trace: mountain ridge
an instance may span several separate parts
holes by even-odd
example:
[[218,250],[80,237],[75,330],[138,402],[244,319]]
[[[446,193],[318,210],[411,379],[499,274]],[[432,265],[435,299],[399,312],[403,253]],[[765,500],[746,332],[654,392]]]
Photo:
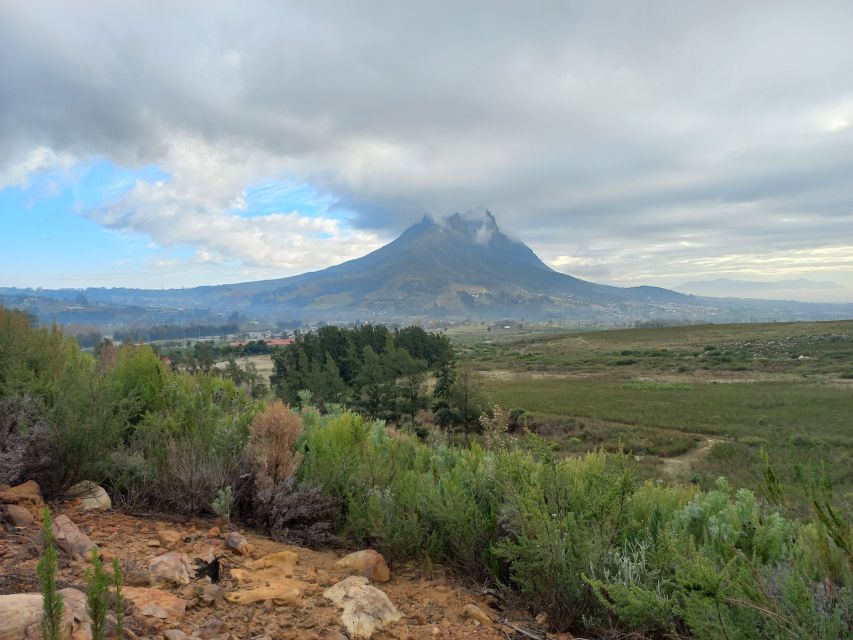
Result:
[[346,322],[364,320],[397,322],[421,319],[488,319],[517,318],[623,324],[642,320],[663,319],[686,321],[736,321],[740,319],[825,319],[853,316],[853,305],[819,305],[761,300],[730,300],[695,296],[654,286],[618,287],[590,282],[555,270],[544,263],[526,244],[503,233],[490,210],[482,208],[437,219],[426,215],[389,243],[361,257],[316,271],[275,279],[177,289],[112,289],[40,290],[0,289],[0,302],[14,305],[77,303],[79,309],[63,311],[59,316],[42,310],[36,315],[66,321],[69,316],[85,318],[87,309],[100,306],[104,314],[113,314],[110,323],[170,320],[193,321],[238,313],[244,318],[267,321],[289,320]]

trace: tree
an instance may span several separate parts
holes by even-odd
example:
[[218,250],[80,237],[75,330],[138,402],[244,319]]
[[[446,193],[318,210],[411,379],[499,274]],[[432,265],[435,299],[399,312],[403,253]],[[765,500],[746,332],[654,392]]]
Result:
[[436,374],[436,384],[433,392],[434,400],[432,409],[436,417],[436,422],[440,428],[446,431],[449,430],[455,421],[451,395],[455,378],[455,361],[447,359],[439,364]]
[[425,409],[429,406],[428,398],[424,392],[426,377],[426,363],[422,360],[412,360],[416,364],[407,371],[403,376],[401,380],[402,396],[402,404],[401,409],[409,419],[410,426],[414,428],[416,415],[420,410]]
[[39,579],[43,601],[43,610],[41,624],[41,637],[45,640],[58,640],[61,636],[61,620],[64,607],[63,597],[58,591],[56,582],[57,562],[57,554],[49,509],[45,508],[43,512],[43,554],[37,566],[37,572]]
[[319,362],[315,362],[310,389],[315,392],[315,396],[321,405],[332,403],[344,403],[346,400],[348,388],[341,376],[337,365],[331,355],[327,353],[324,364],[320,367]]
[[457,366],[450,394],[451,404],[454,408],[456,427],[463,432],[467,443],[469,433],[479,429],[479,417],[483,411],[484,403],[481,379],[470,363],[464,363]]
[[356,380],[357,386],[356,404],[366,415],[373,418],[378,417],[382,406],[383,398],[382,386],[385,378],[381,360],[372,347],[368,345],[363,348],[362,364]]

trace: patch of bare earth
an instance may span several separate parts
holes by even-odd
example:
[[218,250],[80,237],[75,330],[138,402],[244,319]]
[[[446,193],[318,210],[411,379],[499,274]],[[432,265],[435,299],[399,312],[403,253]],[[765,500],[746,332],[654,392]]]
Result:
[[[342,608],[323,594],[352,574],[352,570],[337,564],[349,551],[329,550],[317,551],[279,543],[266,536],[234,526],[229,529],[246,538],[241,551],[227,549],[227,532],[218,535],[213,521],[153,515],[131,515],[114,511],[85,511],[72,502],[54,506],[54,517],[65,514],[96,544],[105,559],[118,558],[124,570],[129,589],[137,602],[128,619],[128,627],[140,638],[180,638],[177,631],[202,637],[229,639],[267,638],[277,640],[331,640],[351,637],[342,621]],[[378,640],[462,639],[501,639],[526,637],[500,622],[505,619],[526,630],[538,627],[527,614],[505,609],[496,598],[473,585],[465,583],[440,566],[429,571],[416,565],[391,566],[390,581],[369,583],[387,596],[402,617],[371,633]],[[37,592],[36,565],[40,551],[40,524],[36,521],[22,528],[0,525],[0,593]],[[149,584],[152,560],[173,551],[178,573],[189,568],[189,583]],[[71,560],[60,555],[59,585],[85,589],[83,573],[89,563],[80,559]],[[195,565],[220,557],[222,573],[218,591],[208,578],[195,576]],[[282,589],[280,595],[245,604],[238,592],[246,589],[246,575],[251,588]],[[276,564],[269,557],[287,561],[287,577],[273,578]],[[538,637],[547,637],[539,626]],[[553,639],[570,635],[547,635]]]

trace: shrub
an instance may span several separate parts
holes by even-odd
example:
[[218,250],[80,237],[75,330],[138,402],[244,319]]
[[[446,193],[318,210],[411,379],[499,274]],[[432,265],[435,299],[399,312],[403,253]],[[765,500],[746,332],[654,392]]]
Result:
[[296,482],[295,478],[291,477],[279,482],[273,494],[273,498],[268,510],[268,527],[273,538],[281,542],[314,548],[334,543],[341,543],[337,533],[341,517],[341,506],[339,501],[322,491],[319,486]]
[[510,496],[503,515],[503,523],[508,535],[497,544],[497,554],[509,562],[512,581],[529,600],[534,610],[545,611],[553,628],[564,629],[577,624],[595,604],[594,592],[582,577],[590,568],[600,565],[612,552],[624,524],[627,504],[634,483],[624,455],[610,456],[598,451],[576,459],[548,460],[532,468],[533,473],[519,482]]
[[192,438],[169,439],[164,455],[155,469],[158,491],[157,500],[176,512],[196,514],[210,507],[217,490],[231,480],[236,459],[209,449],[196,439]]
[[214,512],[215,513],[222,518],[226,525],[230,525],[230,519],[233,502],[233,498],[232,487],[230,485],[219,489],[216,493],[211,505]]
[[261,490],[268,490],[280,482],[294,475],[301,461],[301,454],[295,450],[296,443],[302,433],[303,425],[301,417],[277,398],[273,403],[255,417],[252,424],[246,453],[254,468],[257,487]]
[[51,449],[49,445],[49,429],[41,410],[31,395],[18,395],[0,398],[0,483],[13,485],[28,479],[34,479],[41,484],[44,477],[49,471],[52,464]]

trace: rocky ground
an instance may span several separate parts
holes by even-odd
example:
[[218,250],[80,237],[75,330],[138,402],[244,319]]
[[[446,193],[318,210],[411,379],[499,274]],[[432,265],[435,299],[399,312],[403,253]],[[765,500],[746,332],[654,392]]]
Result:
[[[85,591],[84,570],[90,565],[86,559],[94,543],[104,559],[118,558],[125,575],[128,629],[137,637],[178,640],[191,636],[207,640],[247,639],[251,638],[325,640],[363,637],[381,640],[547,638],[570,638],[569,634],[547,635],[541,625],[518,612],[503,608],[494,595],[459,580],[441,567],[395,566],[391,571],[380,554],[367,550],[311,550],[283,544],[235,525],[227,528],[209,520],[180,518],[163,515],[135,515],[88,507],[105,506],[95,501],[78,499],[51,506],[60,554],[59,587]],[[41,550],[41,526],[37,517],[42,501],[33,483],[14,488],[0,489],[0,569],[0,640],[38,637],[41,596],[27,598],[15,594],[39,592],[35,569]],[[82,602],[76,593],[67,592],[69,627],[77,640],[89,637]],[[196,575],[198,568],[208,566],[207,574],[216,573],[208,563],[219,558],[220,572],[218,583]]]

